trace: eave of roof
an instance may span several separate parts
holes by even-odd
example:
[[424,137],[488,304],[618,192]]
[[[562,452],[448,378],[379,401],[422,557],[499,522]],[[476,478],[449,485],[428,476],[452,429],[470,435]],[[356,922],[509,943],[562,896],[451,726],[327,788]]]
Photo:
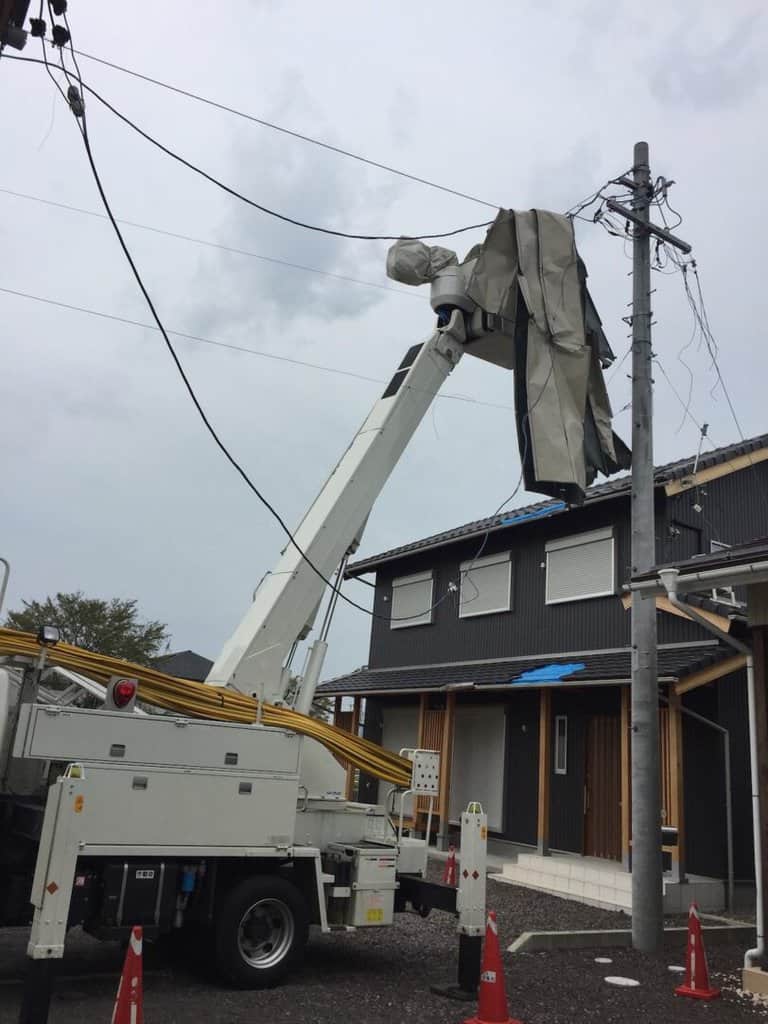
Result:
[[[631,648],[619,648],[610,650],[501,659],[497,661],[470,662],[374,670],[364,669],[321,684],[317,691],[318,696],[397,694],[470,690],[496,691],[508,693],[518,688],[557,685],[579,686],[586,685],[628,684],[631,679]],[[674,682],[727,658],[732,652],[712,640],[683,644],[661,645],[658,652],[659,682]]]
[[[536,520],[549,519],[572,511],[564,502],[548,499],[438,533],[360,560],[349,566],[344,574],[348,578],[364,575],[383,564],[409,555],[431,550],[509,528]],[[768,451],[768,433],[748,440],[716,449],[697,458],[695,455],[655,468],[655,486],[662,487],[673,481],[688,480],[695,465],[697,472],[706,471],[752,453]],[[624,475],[591,487],[586,491],[584,505],[589,506],[599,502],[625,496],[630,493],[631,475]],[[734,469],[743,467],[735,463]]]
[[643,581],[655,579],[661,569],[676,568],[684,575],[693,572],[725,569],[732,567],[735,571],[746,565],[768,562],[768,538],[759,538],[743,544],[734,546],[728,549],[709,554],[695,556],[678,562],[661,564],[646,572],[633,577],[633,581]]

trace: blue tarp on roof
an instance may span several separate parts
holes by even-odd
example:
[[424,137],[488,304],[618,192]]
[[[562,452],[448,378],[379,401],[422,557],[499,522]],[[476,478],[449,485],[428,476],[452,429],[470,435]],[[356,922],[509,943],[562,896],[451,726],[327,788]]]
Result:
[[510,680],[511,685],[523,683],[558,683],[567,677],[584,670],[586,666],[584,662],[570,662],[572,663],[550,664],[529,670]]

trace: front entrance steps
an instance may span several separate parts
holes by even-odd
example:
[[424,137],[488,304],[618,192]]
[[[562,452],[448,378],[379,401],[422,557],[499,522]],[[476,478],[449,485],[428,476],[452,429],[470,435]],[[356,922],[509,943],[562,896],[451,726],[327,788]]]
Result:
[[[546,857],[533,853],[519,853],[516,862],[505,862],[500,873],[489,876],[499,881],[543,891],[561,897],[608,909],[631,912],[631,875],[616,862],[567,854],[553,854]],[[685,883],[675,883],[671,877],[664,877],[664,912],[668,914],[687,912],[691,902],[695,901],[702,912],[717,913],[725,908],[725,882],[689,874]]]

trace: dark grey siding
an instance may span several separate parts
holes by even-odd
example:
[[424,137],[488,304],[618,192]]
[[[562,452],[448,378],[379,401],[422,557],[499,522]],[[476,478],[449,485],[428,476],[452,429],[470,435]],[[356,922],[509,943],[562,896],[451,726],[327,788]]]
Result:
[[[381,700],[374,698],[366,698],[364,705],[362,735],[373,742],[381,744],[383,732],[383,717],[382,710],[383,704]],[[377,778],[360,772],[358,784],[357,799],[367,803],[377,803],[379,783]]]
[[734,871],[736,879],[754,879],[754,862],[750,773],[746,671],[730,675],[717,683],[719,723],[730,731],[733,830],[734,834]]
[[[688,838],[688,869],[695,873],[724,877],[726,873],[726,820],[722,737],[710,728],[685,717],[684,746],[684,773],[686,825]],[[732,808],[734,845],[734,872],[736,879],[746,880],[754,877],[751,815],[748,722],[747,713],[746,673],[742,671],[685,695],[683,705],[711,720],[715,721],[730,731]]]
[[[381,617],[389,614],[393,578],[431,569],[435,572],[434,601],[444,598],[434,610],[432,624],[394,629],[382,618],[373,619],[369,665],[373,668],[502,657],[558,651],[582,650],[625,645],[629,638],[629,620],[616,596],[545,606],[545,540],[612,524],[618,504],[627,509],[627,502],[622,500],[588,510],[578,510],[554,522],[533,524],[490,536],[483,550],[484,555],[512,549],[512,611],[462,620],[458,616],[458,594],[449,594],[449,583],[458,581],[460,563],[476,556],[481,543],[476,539],[438,551],[426,552],[401,560],[379,571],[374,609]],[[617,596],[628,562],[628,525],[624,517],[616,525]]]
[[[629,645],[630,616],[620,604],[621,588],[630,576],[629,498],[624,496],[544,521],[515,527],[489,536],[481,554],[512,550],[513,578],[512,611],[462,620],[458,616],[458,594],[449,592],[449,584],[458,582],[460,562],[476,557],[483,538],[458,543],[437,550],[418,553],[383,566],[378,573],[374,607],[379,617],[372,622],[369,667],[378,668],[620,647]],[[674,561],[709,551],[712,539],[735,544],[768,532],[768,465],[760,464],[672,498],[657,493],[657,561]],[[545,602],[545,543],[549,539],[599,528],[613,524],[616,537],[616,596],[546,606]],[[435,578],[433,622],[428,624],[392,630],[386,620],[390,610],[392,578],[432,569]],[[658,616],[660,643],[681,643],[708,637],[698,626],[664,612]]]
[[[725,791],[723,767],[722,740],[713,730],[684,715],[683,722],[683,751],[684,807],[687,841],[687,869],[693,873],[713,877],[724,877],[726,872]],[[690,705],[695,703],[694,710],[710,719],[717,719],[717,695],[712,687],[693,692]]]
[[521,692],[507,705],[506,763],[504,797],[504,838],[522,844],[535,845],[537,840],[538,786],[539,706],[539,692]]
[[[709,553],[712,540],[734,545],[755,539],[768,534],[768,463],[764,462],[690,490],[667,500],[667,522],[677,521],[700,533],[700,551],[684,551],[683,555]],[[659,553],[660,560],[673,561],[679,558],[678,548],[680,541],[667,533],[662,549]]]

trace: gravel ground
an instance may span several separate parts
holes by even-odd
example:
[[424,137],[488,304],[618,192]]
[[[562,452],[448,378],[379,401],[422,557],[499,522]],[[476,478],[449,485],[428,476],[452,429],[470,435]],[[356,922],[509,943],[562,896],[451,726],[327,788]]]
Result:
[[[279,989],[257,992],[232,992],[182,965],[150,954],[145,957],[145,1016],[148,1024],[185,1024],[202,1021],[218,1024],[251,1024],[255,1021],[325,1024],[347,1021],[351,1024],[458,1024],[474,1012],[474,1004],[452,1003],[430,993],[429,984],[454,980],[457,942],[452,918],[434,912],[426,921],[414,915],[400,915],[393,928],[362,930],[355,934],[311,937],[304,967]],[[668,972],[669,959],[646,958],[630,950],[565,952],[504,956],[510,1014],[526,1024],[576,1024],[581,1021],[662,1024],[709,1021],[728,1022],[768,1019],[768,1009],[737,992],[742,948],[719,947],[708,953],[714,982],[723,988],[723,998],[712,1005],[674,997],[673,991],[679,977]],[[68,979],[59,981],[49,1024],[88,1024],[109,1021],[122,957],[117,946],[97,943],[75,933],[65,962]],[[503,948],[523,931],[626,927],[629,920],[626,915],[589,907],[530,890],[489,881],[488,905],[497,911]],[[0,932],[0,1024],[16,1024],[21,987],[10,982],[24,967],[25,930]],[[607,974],[636,978],[641,987],[623,990],[604,983]],[[595,955],[611,956],[613,963],[607,966],[594,963]]]

